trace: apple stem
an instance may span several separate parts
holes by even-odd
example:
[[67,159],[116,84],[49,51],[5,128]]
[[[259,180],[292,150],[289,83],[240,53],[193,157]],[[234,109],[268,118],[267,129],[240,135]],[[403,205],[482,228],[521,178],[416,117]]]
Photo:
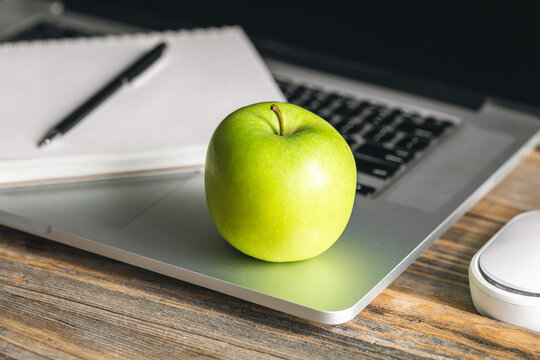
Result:
[[279,135],[282,136],[283,136],[284,128],[284,121],[280,110],[276,104],[272,104],[270,108],[276,115],[278,119],[279,123]]

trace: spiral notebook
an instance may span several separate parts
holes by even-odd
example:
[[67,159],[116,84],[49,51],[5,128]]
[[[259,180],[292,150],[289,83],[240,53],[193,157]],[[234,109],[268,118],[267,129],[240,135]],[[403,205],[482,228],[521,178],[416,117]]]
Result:
[[[79,39],[42,41],[0,45],[0,187],[76,180],[84,178],[115,176],[149,171],[203,167],[206,148],[214,129],[225,116],[239,107],[262,101],[284,101],[283,96],[261,58],[245,33],[239,26],[136,34]],[[40,148],[36,145],[46,131],[129,65],[135,59],[160,41],[167,41],[167,51],[152,67],[133,83],[117,92],[65,135],[46,147]]]

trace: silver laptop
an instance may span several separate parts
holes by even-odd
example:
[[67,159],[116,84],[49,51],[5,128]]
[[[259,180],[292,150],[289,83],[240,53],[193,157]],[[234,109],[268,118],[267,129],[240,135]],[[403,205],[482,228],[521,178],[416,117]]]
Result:
[[[4,190],[0,191],[0,223],[4,225],[186,281],[303,318],[329,324],[343,323],[353,318],[418,257],[436,238],[515,166],[538,143],[540,124],[538,107],[522,94],[494,97],[479,95],[478,83],[470,82],[474,92],[445,85],[443,81],[418,82],[403,68],[397,71],[369,65],[369,53],[365,62],[348,59],[347,47],[362,47],[360,30],[331,21],[325,26],[340,40],[330,41],[319,34],[320,20],[331,19],[331,12],[326,11],[327,18],[317,18],[311,8],[309,20],[319,24],[311,28],[301,23],[293,29],[287,14],[273,29],[260,20],[259,28],[231,4],[215,13],[178,10],[174,1],[153,1],[152,11],[137,11],[137,2],[129,2],[130,11],[125,14],[125,2],[79,1],[65,7],[57,2],[5,0],[0,2],[0,40],[9,41],[140,31],[148,28],[215,25],[231,11],[237,11],[231,21],[241,24],[253,38],[289,101],[305,107],[327,119],[346,139],[354,152],[359,172],[356,202],[347,228],[339,240],[326,253],[307,261],[287,263],[269,263],[251,258],[232,248],[216,231],[206,208],[202,172],[184,173]],[[390,67],[406,66],[399,61],[390,62],[381,49],[381,64]],[[407,47],[402,47],[394,53],[406,63]],[[429,70],[417,64],[407,70]],[[124,14],[124,23],[112,19]],[[375,43],[367,41],[366,52]],[[501,73],[501,79],[508,82],[509,77]],[[446,61],[444,67],[451,67],[452,61]],[[466,75],[477,80],[474,73]]]

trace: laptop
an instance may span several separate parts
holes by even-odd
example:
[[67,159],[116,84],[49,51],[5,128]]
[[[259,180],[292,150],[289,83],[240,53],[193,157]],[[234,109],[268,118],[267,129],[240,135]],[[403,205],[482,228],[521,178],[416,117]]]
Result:
[[409,9],[410,4],[363,4],[357,10],[335,1],[323,7],[272,3],[273,9],[250,8],[249,4],[216,1],[190,4],[169,0],[141,1],[79,1],[53,2],[22,0],[0,1],[0,41],[12,41],[85,36],[161,29],[240,24],[254,41],[288,100],[321,115],[343,135],[354,153],[358,170],[357,196],[349,223],[341,238],[324,254],[304,262],[270,263],[251,258],[232,248],[216,231],[206,207],[202,172],[184,173],[0,190],[0,220],[1,224],[189,282],[306,319],[329,324],[340,324],[353,318],[418,257],[443,232],[509,172],[537,144],[540,137],[539,60],[533,49],[539,34],[536,3],[527,8],[509,3],[466,5],[436,4],[437,8]]

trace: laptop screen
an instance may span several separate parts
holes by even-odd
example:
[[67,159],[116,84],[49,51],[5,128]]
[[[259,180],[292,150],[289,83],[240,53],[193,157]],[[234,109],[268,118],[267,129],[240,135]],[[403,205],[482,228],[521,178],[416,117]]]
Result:
[[319,3],[302,3],[291,1],[275,1],[263,3],[244,1],[195,1],[189,2],[169,0],[139,1],[134,0],[96,1],[67,1],[68,7],[95,13],[157,29],[234,24],[242,25],[263,54],[370,81],[382,80],[384,85],[395,83],[403,85],[421,83],[431,86],[431,91],[446,88],[458,91],[469,90],[463,94],[470,99],[476,96],[491,96],[540,109],[540,20],[540,2],[501,1],[471,2],[427,2],[420,5],[409,2],[359,2],[353,7],[350,2],[336,0]]

